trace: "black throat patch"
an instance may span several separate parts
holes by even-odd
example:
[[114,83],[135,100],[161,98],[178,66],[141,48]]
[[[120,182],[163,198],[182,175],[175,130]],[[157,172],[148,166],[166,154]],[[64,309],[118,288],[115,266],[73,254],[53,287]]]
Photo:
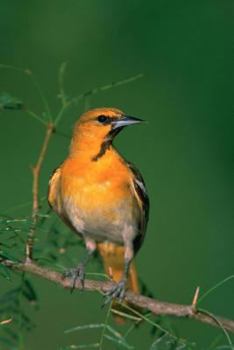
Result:
[[100,147],[100,149],[98,153],[93,157],[92,156],[92,161],[98,161],[106,152],[112,144],[112,142],[115,136],[121,131],[123,127],[118,127],[120,128],[112,128],[102,143]]

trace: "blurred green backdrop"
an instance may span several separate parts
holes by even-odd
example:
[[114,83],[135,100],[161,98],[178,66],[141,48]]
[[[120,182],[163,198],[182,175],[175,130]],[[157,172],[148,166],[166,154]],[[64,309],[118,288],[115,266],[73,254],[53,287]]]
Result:
[[[190,303],[196,286],[201,286],[203,292],[222,279],[233,274],[234,221],[233,210],[234,185],[233,180],[234,161],[233,114],[233,65],[234,3],[230,0],[165,1],[63,0],[52,1],[0,0],[1,63],[32,69],[54,111],[58,109],[58,98],[57,73],[61,63],[67,60],[66,92],[70,95],[77,95],[92,88],[140,73],[145,74],[141,80],[94,95],[89,102],[92,107],[103,106],[114,106],[148,121],[145,126],[126,129],[116,140],[116,145],[124,156],[135,163],[143,174],[151,197],[151,218],[145,243],[136,260],[140,276],[159,299],[182,303]],[[105,312],[100,309],[101,298],[95,294],[81,293],[71,294],[47,282],[35,279],[40,299],[40,310],[33,315],[37,327],[27,336],[26,349],[59,349],[60,345],[95,341],[95,334],[79,333],[64,335],[63,330],[76,325],[99,322],[105,318]],[[1,174],[0,190],[1,194],[0,211],[12,215],[29,215],[30,207],[13,210],[14,206],[31,200],[31,176],[29,167],[36,159],[44,131],[42,127],[23,113],[2,111],[0,124]],[[33,109],[42,112],[43,108],[37,93],[25,75],[14,71],[0,70],[0,92],[8,92],[24,101]],[[212,294],[204,302],[202,306],[215,313],[234,318],[234,283],[230,281]],[[205,349],[220,331],[188,320],[174,322],[179,335],[199,344],[198,348]],[[46,195],[48,179],[52,171],[66,156],[69,140],[58,135],[52,141],[43,169],[41,180],[41,195]],[[74,123],[84,108],[83,103],[65,115],[59,130],[70,135]],[[152,340],[146,327],[141,327],[132,337],[132,343],[139,349],[147,349]]]

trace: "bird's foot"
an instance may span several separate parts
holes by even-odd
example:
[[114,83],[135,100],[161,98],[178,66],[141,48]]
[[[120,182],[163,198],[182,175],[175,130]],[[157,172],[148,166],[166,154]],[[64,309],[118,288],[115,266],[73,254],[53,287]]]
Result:
[[122,302],[125,296],[126,290],[126,280],[124,279],[119,282],[114,286],[105,294],[103,306],[104,306],[114,299],[116,299],[120,302]]
[[71,292],[73,292],[75,288],[77,281],[79,281],[83,290],[84,286],[85,276],[85,268],[83,263],[80,263],[76,268],[70,269],[66,271],[65,270],[64,276],[65,278],[69,278],[73,279],[73,283],[72,285]]

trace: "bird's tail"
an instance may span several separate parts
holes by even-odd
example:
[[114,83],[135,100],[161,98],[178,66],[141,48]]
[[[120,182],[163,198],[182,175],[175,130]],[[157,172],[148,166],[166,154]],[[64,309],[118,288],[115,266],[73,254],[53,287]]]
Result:
[[[124,267],[124,247],[108,242],[98,243],[98,249],[99,253],[102,258],[105,271],[112,279],[113,281],[118,282],[120,281],[123,275]],[[139,294],[139,286],[136,268],[134,262],[132,262],[129,269],[127,289],[135,293]],[[118,316],[115,314],[115,310],[126,314],[130,313],[122,306],[115,300],[112,303],[112,308],[116,322],[120,323],[124,323],[125,320],[124,317]],[[129,304],[125,302],[127,305]],[[132,316],[135,314],[131,314]]]

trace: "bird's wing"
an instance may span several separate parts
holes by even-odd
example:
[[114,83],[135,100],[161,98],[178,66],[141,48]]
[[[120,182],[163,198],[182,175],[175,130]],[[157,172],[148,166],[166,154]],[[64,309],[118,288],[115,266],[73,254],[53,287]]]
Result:
[[61,169],[62,165],[56,169],[54,171],[51,176],[49,183],[48,192],[48,202],[50,206],[70,228],[78,233],[76,229],[74,227],[68,216],[64,210],[63,207],[61,193]]
[[138,220],[138,225],[139,235],[136,237],[135,248],[138,249],[143,241],[146,230],[149,217],[149,205],[150,205],[147,191],[144,180],[140,172],[139,171],[132,163],[128,162],[127,164],[132,173],[132,185],[133,193],[136,199],[137,204],[139,208],[139,212],[140,214]]
[[51,176],[49,183],[48,194],[48,203],[57,214],[61,215],[61,205],[60,188],[60,184],[61,168],[59,167],[56,169],[55,169]]

